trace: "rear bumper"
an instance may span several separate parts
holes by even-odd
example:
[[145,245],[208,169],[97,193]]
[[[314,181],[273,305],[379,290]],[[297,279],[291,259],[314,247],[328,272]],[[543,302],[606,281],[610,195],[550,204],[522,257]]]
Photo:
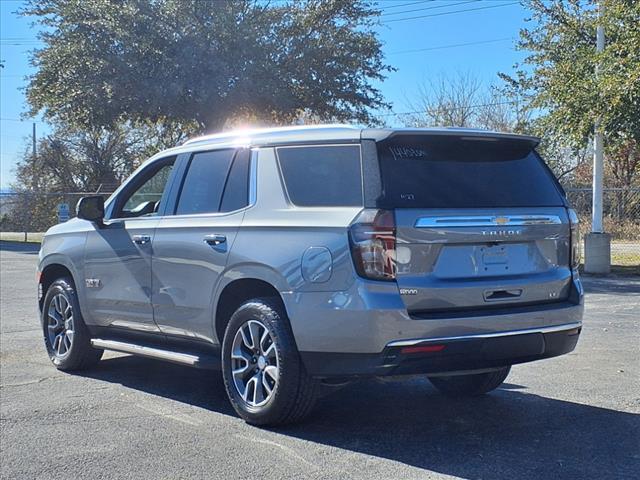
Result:
[[495,368],[558,356],[572,351],[576,346],[582,326],[581,321],[570,324],[545,328],[486,334],[392,342],[380,354],[363,354],[327,352],[301,352],[302,359],[309,373],[314,376],[322,377],[345,376],[374,376],[416,374],[435,374],[449,372],[460,372]]
[[[349,290],[340,292],[286,292],[282,295],[297,345],[308,371],[315,375],[375,375],[395,373],[430,372],[488,368],[552,357],[573,350],[578,337],[576,333],[567,333],[581,326],[583,314],[583,288],[577,276],[573,281],[569,298],[560,302],[527,306],[507,305],[500,309],[467,311],[417,316],[410,316],[395,283],[357,280]],[[446,348],[437,354],[405,357],[400,347],[410,343],[418,345],[434,341],[447,342]],[[497,345],[505,345],[505,354],[501,354]]]
[[514,305],[506,305],[500,309],[449,312],[445,315],[413,316],[409,315],[395,282],[356,281],[349,290],[338,292],[283,292],[282,296],[299,351],[304,352],[360,353],[379,354],[391,343],[400,340],[425,339],[476,335],[544,328],[581,322],[583,314],[583,296],[580,281],[576,279],[571,289],[570,297],[565,301],[525,307]]

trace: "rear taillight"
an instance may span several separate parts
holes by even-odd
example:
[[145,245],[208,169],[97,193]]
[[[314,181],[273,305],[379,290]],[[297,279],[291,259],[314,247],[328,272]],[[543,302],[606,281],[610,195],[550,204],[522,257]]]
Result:
[[577,214],[574,209],[569,209],[570,231],[571,250],[570,254],[571,258],[571,267],[576,270],[579,266],[581,258],[580,242],[579,225],[579,220]]
[[349,232],[352,256],[356,270],[361,277],[377,280],[395,280],[396,276],[395,256],[396,234],[394,212],[389,210],[365,209],[358,216],[351,225]]

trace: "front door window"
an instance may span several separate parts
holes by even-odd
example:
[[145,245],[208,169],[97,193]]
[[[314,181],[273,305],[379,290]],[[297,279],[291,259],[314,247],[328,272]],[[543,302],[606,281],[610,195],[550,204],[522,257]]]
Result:
[[156,168],[152,168],[148,175],[143,177],[129,192],[123,192],[124,196],[117,204],[122,207],[116,209],[114,216],[116,218],[129,218],[156,215],[169,178],[174,165],[175,157],[161,162]]

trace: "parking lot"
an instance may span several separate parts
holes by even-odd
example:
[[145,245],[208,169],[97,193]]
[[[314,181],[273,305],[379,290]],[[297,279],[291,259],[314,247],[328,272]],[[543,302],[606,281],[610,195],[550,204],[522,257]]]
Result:
[[509,479],[522,478],[636,478],[640,469],[640,277],[585,278],[587,295],[583,334],[576,350],[567,356],[515,367],[503,388],[489,395],[471,400],[452,400],[438,394],[424,378],[373,379],[354,383],[321,399],[312,417],[303,424],[268,430],[248,426],[237,417],[227,401],[220,374],[111,353],[93,370],[72,375],[55,370],[45,354],[36,306],[34,275],[38,246],[1,243],[0,403],[1,475],[3,479],[44,478],[68,479],[89,478],[204,478],[237,479],[258,478],[298,479],[307,478],[357,479],[424,478]]

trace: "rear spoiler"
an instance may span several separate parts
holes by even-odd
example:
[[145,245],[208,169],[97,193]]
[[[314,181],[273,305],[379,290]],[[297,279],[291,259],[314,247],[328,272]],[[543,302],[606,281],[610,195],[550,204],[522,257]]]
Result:
[[454,136],[463,139],[479,139],[512,140],[521,141],[533,149],[540,143],[540,138],[532,136],[476,129],[456,128],[452,127],[450,128],[412,128],[390,129],[379,129],[371,128],[362,130],[361,135],[361,140],[372,140],[376,142],[380,142],[398,136]]

